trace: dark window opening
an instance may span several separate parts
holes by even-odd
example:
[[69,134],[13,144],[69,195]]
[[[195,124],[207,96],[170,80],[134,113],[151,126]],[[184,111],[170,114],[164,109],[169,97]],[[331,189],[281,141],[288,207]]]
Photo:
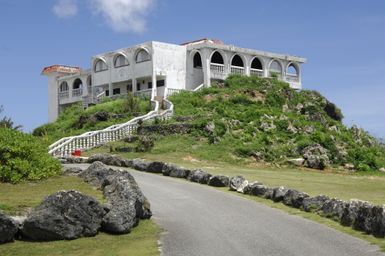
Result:
[[151,89],[152,87],[152,82],[148,82],[148,89]]
[[128,84],[127,87],[127,92],[132,92],[132,84]]
[[231,65],[233,66],[240,67],[244,67],[244,64],[242,59],[239,55],[235,55],[232,60]]
[[113,89],[113,95],[119,95],[120,93],[120,88],[117,88]]
[[290,64],[287,70],[287,73],[294,76],[298,76],[298,72],[296,67],[292,64]]
[[222,55],[218,52],[216,52],[212,55],[211,62],[217,64],[222,64],[223,66],[224,62]]
[[262,64],[260,60],[258,58],[254,58],[253,62],[252,60],[251,68],[254,69],[263,70]]
[[83,87],[83,86],[82,82],[79,78],[75,80],[73,84],[73,89],[79,89]]
[[137,83],[136,87],[137,91],[140,91],[141,87],[140,89],[140,83]]
[[202,61],[200,53],[196,52],[198,53],[195,53],[193,60],[193,67],[196,68],[202,68]]
[[106,90],[105,92],[105,96],[107,96],[108,98],[109,94],[109,90]]
[[161,87],[165,86],[165,80],[158,80],[157,83],[157,87]]

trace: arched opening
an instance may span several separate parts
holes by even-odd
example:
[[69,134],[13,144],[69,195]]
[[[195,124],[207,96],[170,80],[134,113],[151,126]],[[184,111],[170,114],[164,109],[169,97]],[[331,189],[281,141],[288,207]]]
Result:
[[299,82],[299,71],[298,67],[294,63],[290,63],[287,68],[286,73],[286,80],[290,82]]
[[250,75],[259,76],[261,77],[264,76],[263,72],[263,68],[262,63],[259,58],[255,57],[252,61],[251,65],[250,74]]
[[114,66],[116,68],[124,66],[128,66],[129,64],[129,62],[127,58],[123,54],[119,54],[115,57]]
[[193,61],[193,67],[196,68],[202,68],[202,61],[201,56],[199,52],[197,52],[194,54]]
[[244,64],[242,59],[239,55],[235,55],[232,60],[231,63],[232,66],[239,67],[244,67]]
[[211,63],[213,64],[217,64],[224,65],[224,60],[221,54],[217,51],[215,51],[211,58]]
[[64,81],[60,84],[59,88],[59,92],[67,92],[69,91],[69,87],[67,82],[65,81]]
[[99,72],[103,71],[108,70],[108,67],[104,60],[100,59],[98,59],[95,63],[95,64],[94,68],[95,72]]
[[282,77],[282,66],[277,60],[273,60],[270,65],[269,70],[269,76],[275,78],[281,79]]
[[204,76],[203,69],[202,60],[200,52],[197,51],[193,56],[193,61],[192,78],[192,82],[189,89],[193,90],[199,86],[204,83]]
[[151,57],[148,51],[144,49],[140,49],[136,55],[135,59],[136,63],[144,62],[146,61],[150,61],[151,59]]
[[72,96],[74,97],[77,97],[82,95],[83,84],[81,79],[77,78],[73,83],[72,90],[73,88],[72,92]]
[[231,63],[231,73],[234,74],[239,74],[243,75],[244,73],[244,63],[242,58],[237,54],[233,56]]

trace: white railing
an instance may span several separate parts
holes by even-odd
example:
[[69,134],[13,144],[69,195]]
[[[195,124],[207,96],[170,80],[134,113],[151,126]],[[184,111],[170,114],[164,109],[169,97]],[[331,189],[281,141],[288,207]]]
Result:
[[211,63],[210,68],[211,72],[214,73],[219,74],[223,74],[225,73],[225,69],[223,64],[221,64]]
[[245,73],[245,69],[242,67],[235,66],[231,66],[231,70],[230,68],[231,74],[235,74],[244,75]]
[[73,89],[72,92],[72,97],[78,97],[82,96],[83,90],[82,88],[77,88],[79,89]]
[[263,77],[264,76],[264,72],[263,70],[255,69],[250,69],[250,75],[253,76]]
[[288,74],[286,76],[286,81],[291,82],[299,83],[297,82],[299,82],[299,78],[298,75]]
[[166,97],[169,96],[179,93],[183,91],[187,91],[184,89],[168,88],[167,87],[166,96]]
[[143,116],[137,117],[125,123],[121,124],[114,125],[102,130],[97,131],[93,131],[87,132],[81,135],[63,138],[49,146],[49,154],[58,157],[62,157],[70,155],[76,150],[85,150],[90,149],[103,144],[114,141],[120,140],[132,134],[136,131],[138,124],[139,120],[144,121],[152,120],[158,118],[163,120],[167,119],[171,117],[173,113],[173,104],[167,100],[163,101],[167,107],[167,109],[159,114],[159,101],[151,101],[154,105],[154,110]]
[[69,91],[62,91],[64,92],[59,92],[58,95],[59,100],[65,99],[69,98]]
[[145,89],[147,90],[142,90],[134,92],[134,96],[139,97],[147,97],[151,98],[153,89]]
[[199,91],[204,88],[204,84],[202,84],[200,85],[191,91],[195,92]]

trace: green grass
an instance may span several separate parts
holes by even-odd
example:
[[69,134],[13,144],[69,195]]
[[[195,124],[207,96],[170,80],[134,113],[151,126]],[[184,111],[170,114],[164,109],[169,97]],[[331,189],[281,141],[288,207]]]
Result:
[[159,255],[157,244],[158,237],[160,232],[158,227],[150,220],[143,220],[131,233],[124,235],[109,235],[104,233],[100,233],[95,237],[83,238],[75,240],[69,241],[39,242],[31,242],[17,241],[13,243],[4,244],[0,246],[0,255],[5,256],[42,256],[46,255],[53,256],[81,256],[85,255],[90,256],[121,256],[125,255],[136,256],[155,256]]
[[[119,255],[144,256],[159,255],[157,243],[160,233],[159,227],[151,220],[142,220],[139,225],[130,234],[122,235],[112,235],[101,233],[94,237],[78,239],[70,241],[36,242],[17,241],[11,243],[0,245],[0,255],[3,256],[35,256],[50,255],[54,256],[65,255],[81,256],[85,255],[90,256]],[[43,181],[33,182],[27,182],[15,185],[0,183],[0,209],[9,214],[24,214],[28,209],[37,205],[47,196],[60,190],[67,190],[74,189],[83,193],[94,197],[104,203],[102,192],[92,187],[78,178],[65,176],[56,176]]]

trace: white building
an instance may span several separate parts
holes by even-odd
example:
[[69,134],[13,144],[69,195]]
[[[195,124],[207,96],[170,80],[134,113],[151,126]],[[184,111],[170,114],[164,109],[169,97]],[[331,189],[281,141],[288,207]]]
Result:
[[300,57],[242,48],[231,45],[226,45],[217,40],[204,39],[179,45],[157,42],[153,41],[114,51],[97,55],[91,58],[91,69],[85,70],[75,67],[56,65],[44,68],[42,74],[48,76],[49,114],[49,122],[54,121],[62,109],[71,104],[81,101],[86,105],[95,101],[102,96],[113,97],[131,92],[135,95],[147,95],[153,98],[162,97],[173,89],[193,90],[201,85],[210,86],[212,81],[223,80],[230,74],[252,75],[264,77],[276,76],[279,80],[287,81],[293,88],[301,89],[301,72],[300,65],[307,60]]

